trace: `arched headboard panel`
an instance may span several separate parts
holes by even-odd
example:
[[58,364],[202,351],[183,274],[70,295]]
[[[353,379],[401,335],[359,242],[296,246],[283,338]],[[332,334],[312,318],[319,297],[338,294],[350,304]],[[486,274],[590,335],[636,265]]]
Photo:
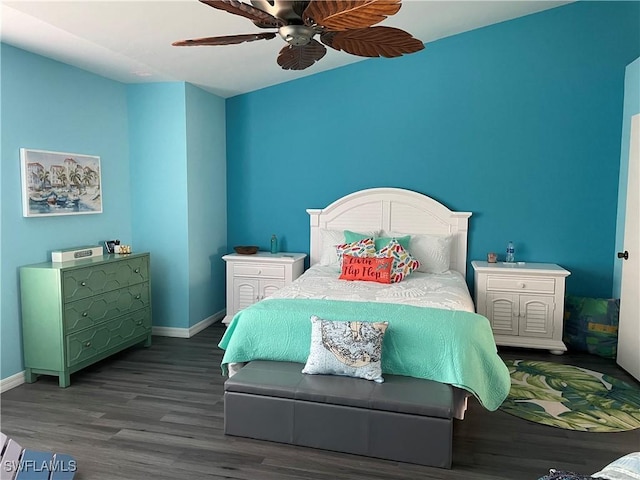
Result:
[[466,275],[468,219],[472,214],[468,212],[454,212],[439,202],[430,197],[413,191],[396,188],[374,188],[363,190],[344,196],[322,209],[307,209],[310,219],[310,262],[312,266],[319,261],[323,247],[319,229],[364,231],[379,230],[416,234],[452,235],[451,269]]

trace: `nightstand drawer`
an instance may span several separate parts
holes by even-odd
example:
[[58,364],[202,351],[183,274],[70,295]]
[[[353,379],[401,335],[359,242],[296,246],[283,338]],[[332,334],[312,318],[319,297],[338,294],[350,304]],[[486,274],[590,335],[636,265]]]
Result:
[[487,291],[514,291],[523,292],[546,293],[553,294],[555,291],[555,279],[546,277],[532,277],[520,276],[516,277],[508,276],[489,275],[487,278]]
[[239,264],[234,265],[233,271],[235,276],[245,276],[259,278],[271,278],[284,279],[285,275],[285,267],[281,265],[253,264]]

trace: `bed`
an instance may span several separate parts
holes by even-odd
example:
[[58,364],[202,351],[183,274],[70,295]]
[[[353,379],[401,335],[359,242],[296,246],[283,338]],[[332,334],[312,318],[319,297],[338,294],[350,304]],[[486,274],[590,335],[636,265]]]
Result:
[[[247,362],[262,361],[254,370],[264,376],[270,362],[304,364],[310,355],[311,329],[310,316],[316,316],[336,321],[363,320],[369,322],[388,322],[388,331],[383,338],[381,363],[383,375],[397,379],[408,378],[422,379],[450,387],[453,400],[452,417],[463,419],[468,397],[472,395],[487,409],[496,410],[509,393],[510,380],[507,368],[499,357],[488,320],[474,313],[474,305],[466,283],[468,221],[471,213],[453,211],[434,199],[416,192],[394,188],[374,188],[356,192],[337,200],[325,208],[307,210],[310,217],[310,268],[299,278],[270,297],[236,314],[219,345],[225,352],[222,363],[223,371],[233,377]],[[427,265],[397,283],[383,284],[372,282],[339,280],[340,266],[331,255],[345,230],[389,238],[409,236],[408,251],[415,245],[416,256]],[[286,375],[278,369],[276,386],[270,385],[270,391],[280,396],[292,374]],[[433,249],[419,242],[440,242],[446,238],[446,247]],[[307,394],[291,390],[291,397]],[[307,380],[298,376],[296,385]],[[256,393],[250,385],[247,393]],[[239,392],[245,394],[246,384]],[[335,388],[327,384],[321,388]]]

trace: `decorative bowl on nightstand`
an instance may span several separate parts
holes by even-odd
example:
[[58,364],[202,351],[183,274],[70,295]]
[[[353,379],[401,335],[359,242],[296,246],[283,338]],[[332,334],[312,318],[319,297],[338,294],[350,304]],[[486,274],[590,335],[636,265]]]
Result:
[[259,247],[257,246],[235,246],[234,249],[236,253],[245,255],[249,255],[257,253]]

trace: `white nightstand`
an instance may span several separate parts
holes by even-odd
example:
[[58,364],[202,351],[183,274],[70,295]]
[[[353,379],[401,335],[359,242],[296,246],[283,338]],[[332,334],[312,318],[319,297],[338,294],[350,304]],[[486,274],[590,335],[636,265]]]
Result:
[[473,261],[476,309],[478,313],[487,317],[490,321],[497,345],[547,349],[554,354],[562,354],[567,349],[562,340],[563,330],[565,279],[571,273],[556,264],[538,263],[518,263],[514,264],[496,263],[489,263],[485,261]]
[[304,260],[307,255],[303,253],[289,253],[285,252],[274,254],[267,252],[259,252],[251,255],[243,255],[235,253],[229,254],[222,257],[226,262],[227,311],[223,323],[228,324],[237,312],[265,298],[275,291],[290,283],[301,275],[304,269]]

